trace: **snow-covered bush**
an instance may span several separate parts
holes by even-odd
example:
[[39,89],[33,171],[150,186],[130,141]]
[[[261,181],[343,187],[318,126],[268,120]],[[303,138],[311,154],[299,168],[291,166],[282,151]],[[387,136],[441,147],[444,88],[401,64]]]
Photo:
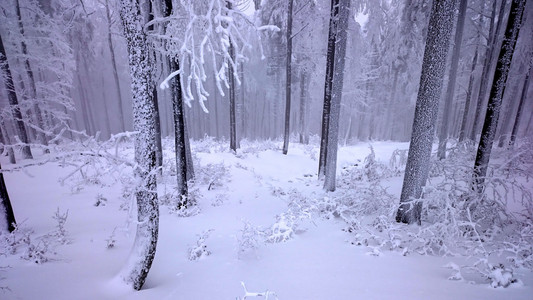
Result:
[[56,222],[56,230],[50,234],[48,235],[51,237],[55,238],[58,243],[62,244],[66,244],[70,243],[70,241],[68,237],[68,234],[65,228],[65,224],[67,220],[68,216],[68,210],[64,213],[60,213],[59,209],[58,207],[55,213],[52,217]]
[[210,230],[205,231],[200,235],[198,236],[198,240],[196,241],[196,245],[194,246],[189,247],[188,252],[188,259],[192,261],[198,260],[202,258],[210,255],[211,253],[207,248],[206,241],[213,229],[208,229]]
[[241,235],[237,238],[238,246],[238,258],[243,259],[253,255],[257,259],[257,251],[260,246],[264,241],[265,237],[265,233],[259,227],[253,226],[249,221],[243,221],[244,227],[241,231]]
[[230,180],[228,167],[223,163],[209,163],[197,169],[195,176],[195,183],[197,184],[206,185],[208,190],[214,189],[223,186],[224,182],[225,182]]

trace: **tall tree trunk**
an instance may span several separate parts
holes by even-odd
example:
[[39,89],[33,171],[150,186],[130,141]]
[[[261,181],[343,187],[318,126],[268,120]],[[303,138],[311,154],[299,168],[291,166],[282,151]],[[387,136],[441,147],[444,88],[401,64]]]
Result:
[[471,103],[472,92],[474,80],[474,76],[475,70],[477,64],[479,47],[477,45],[475,51],[472,61],[471,66],[471,70],[469,78],[469,82],[466,94],[465,104],[462,117],[461,126],[459,132],[459,142],[463,142],[466,137],[466,130]]
[[154,140],[156,151],[156,167],[159,168],[158,174],[162,174],[163,159],[162,142],[161,128],[160,115],[158,100],[158,94],[156,85],[154,85],[153,95],[154,109],[155,136],[155,140]]
[[283,148],[283,154],[287,155],[290,136],[290,125],[291,103],[291,85],[292,69],[291,71],[292,63],[292,24],[293,0],[288,0],[287,25],[286,38],[287,42],[286,57],[286,74],[285,97],[286,98],[285,105],[286,103],[285,110],[284,139]]
[[10,69],[1,35],[0,36],[0,65],[5,76],[5,85],[8,96],[9,105],[11,106],[13,116],[15,120],[15,125],[16,131],[19,136],[20,140],[25,144],[22,148],[22,154],[24,159],[33,159],[32,153],[29,144],[28,134],[27,134],[19,104],[13,81],[11,71]]
[[498,20],[495,19],[496,6],[497,0],[494,0],[493,9],[491,15],[491,19],[492,21],[489,29],[489,33],[484,61],[482,74],[478,97],[476,105],[476,109],[473,123],[470,134],[470,139],[475,142],[476,136],[478,132],[479,124],[481,118],[483,106],[486,96],[487,88],[489,84],[489,75],[491,68],[492,62],[493,52],[496,47],[498,32],[499,34],[499,29],[503,20],[505,4],[506,1],[502,1],[502,2],[498,16]]
[[123,107],[122,98],[122,94],[120,86],[120,81],[118,75],[117,66],[114,49],[112,37],[112,23],[109,6],[109,1],[107,0],[105,2],[107,29],[108,29],[107,34],[108,45],[110,53],[114,79],[118,106],[120,130],[123,132],[125,131],[125,121]]
[[444,108],[439,136],[439,142],[437,155],[439,159],[444,159],[446,156],[446,146],[448,137],[449,125],[452,109],[452,104],[454,99],[455,87],[457,76],[458,65],[462,42],[463,31],[464,27],[467,4],[467,0],[460,0],[459,11],[457,19],[453,50],[452,54],[450,71],[449,72],[448,81],[445,98],[444,99]]
[[521,93],[520,100],[518,107],[511,134],[509,143],[510,147],[513,147],[518,133],[518,127],[519,129],[522,113],[523,115],[524,104],[529,86],[530,84],[530,78],[532,70],[533,60],[533,53],[531,53],[532,57],[529,64],[528,69],[526,76]]
[[299,142],[303,144],[309,144],[309,135],[306,120],[307,122],[307,109],[309,105],[307,103],[307,91],[308,77],[306,69],[302,69],[300,79],[300,94],[299,127],[300,130],[299,135]]
[[453,27],[454,15],[456,0],[444,0],[442,1],[433,1],[425,47],[420,82],[416,104],[411,138],[400,201],[400,205],[396,217],[396,222],[410,223],[421,223],[421,202],[418,202],[428,175],[432,145],[437,118],[439,99],[441,92],[445,70],[451,32]]
[[330,116],[330,112],[334,66],[335,60],[335,44],[337,32],[339,5],[339,0],[331,0],[331,7],[329,27],[327,55],[326,60],[326,73],[325,78],[324,99],[322,113],[321,136],[319,160],[318,177],[321,178],[325,175],[326,159],[328,148],[328,137]]
[[[15,0],[15,6],[18,19],[18,24],[20,33],[23,38],[20,40],[22,53],[24,57],[24,62],[25,70],[27,74],[29,83],[30,98],[33,103],[34,116],[37,124],[39,128],[37,131],[37,135],[39,140],[45,147],[48,146],[48,139],[44,132],[46,128],[45,128],[42,114],[40,109],[36,102],[37,92],[33,70],[31,68],[30,63],[28,58],[29,56],[26,43],[24,39],[25,33],[20,8],[19,0]],[[49,153],[49,149],[45,148],[45,153]]]
[[16,160],[10,137],[5,124],[4,120],[0,118],[0,132],[2,136],[1,141],[2,142],[4,146],[4,150],[1,152],[7,151],[8,156],[9,158],[9,162],[12,164],[16,164]]
[[156,161],[154,140],[155,130],[154,117],[153,86],[152,65],[149,58],[150,51],[146,35],[143,30],[146,19],[141,14],[139,1],[123,0],[121,4],[120,13],[128,48],[133,100],[133,118],[134,130],[138,132],[134,139],[136,165],[134,173],[140,185],[136,187],[135,195],[137,202],[137,229],[135,239],[125,272],[125,280],[137,290],[141,290],[150,269],[155,255],[158,236],[159,218],[159,211],[157,195],[157,184],[155,170]]
[[[232,67],[228,68],[229,86],[229,91],[230,113],[230,149],[235,152],[238,147],[237,143],[236,130],[236,100],[234,71]],[[231,59],[235,61],[234,46],[230,39],[229,52]],[[231,9],[231,3],[227,2],[228,9]]]
[[347,42],[347,34],[350,11],[350,0],[339,0],[339,17],[335,42],[335,52],[334,73],[332,78],[331,101],[328,131],[327,151],[325,169],[325,174],[324,189],[327,191],[335,191],[338,140],[339,134],[339,123],[341,102],[343,86],[345,57]]
[[0,204],[1,206],[0,210],[4,215],[4,217],[0,219],[5,220],[6,224],[1,225],[2,229],[11,232],[16,229],[16,222],[14,213],[12,207],[8,192],[6,187],[4,177],[2,172],[1,174],[1,164],[0,166]]
[[484,183],[490,158],[493,143],[503,96],[517,39],[519,34],[520,26],[525,5],[526,0],[512,0],[509,18],[507,25],[503,42],[499,54],[492,85],[480,141],[477,152],[474,168],[474,188],[479,192],[484,191]]

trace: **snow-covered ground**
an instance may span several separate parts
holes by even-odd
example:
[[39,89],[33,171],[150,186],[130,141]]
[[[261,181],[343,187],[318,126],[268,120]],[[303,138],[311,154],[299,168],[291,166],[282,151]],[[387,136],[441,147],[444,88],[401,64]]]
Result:
[[[506,288],[491,288],[488,282],[466,278],[460,281],[448,280],[453,272],[444,266],[450,262],[461,264],[465,258],[411,254],[404,257],[400,251],[382,251],[376,256],[368,246],[357,246],[352,243],[354,234],[347,231],[347,224],[340,218],[300,214],[293,236],[284,231],[288,221],[283,219],[296,197],[320,201],[329,196],[322,189],[322,183],[316,176],[318,147],[292,144],[286,157],[280,152],[278,143],[244,143],[237,156],[227,152],[225,144],[195,142],[193,146],[199,180],[193,193],[198,201],[199,213],[188,217],[179,216],[166,205],[161,206],[160,234],[155,259],[144,288],[137,292],[124,285],[118,275],[126,260],[133,241],[135,226],[131,221],[132,209],[131,200],[123,200],[122,184],[111,179],[122,176],[117,172],[77,184],[81,177],[77,172],[60,185],[59,179],[67,177],[75,169],[71,166],[61,166],[56,162],[27,168],[24,172],[5,173],[6,183],[21,232],[31,230],[32,244],[44,248],[44,241],[48,241],[49,247],[42,255],[49,260],[40,264],[20,258],[27,249],[21,246],[12,254],[0,256],[0,286],[9,288],[0,292],[0,299],[234,299],[244,296],[243,281],[249,292],[274,292],[278,299],[533,299],[533,272],[523,269],[515,270],[515,274],[523,283]],[[359,165],[370,152],[369,144],[362,143],[353,146],[341,147],[339,153],[339,174],[345,166]],[[394,149],[408,149],[407,143],[375,142],[373,146],[377,160],[388,163]],[[173,191],[175,177],[169,175],[167,166],[159,183],[160,200],[164,201]],[[58,243],[57,222],[53,217],[59,209],[59,216],[69,211],[65,226],[67,243]],[[399,199],[402,175],[386,179],[383,184],[392,195]],[[210,254],[190,261],[190,249],[205,245]],[[277,232],[290,239],[280,242],[265,242]],[[172,151],[165,150],[166,162],[172,162]],[[99,194],[107,200],[100,200],[104,205],[95,206]],[[2,157],[2,167],[10,165]],[[199,237],[205,233],[204,239],[198,245]],[[124,167],[123,175],[130,172]],[[276,299],[271,293],[268,299]]]

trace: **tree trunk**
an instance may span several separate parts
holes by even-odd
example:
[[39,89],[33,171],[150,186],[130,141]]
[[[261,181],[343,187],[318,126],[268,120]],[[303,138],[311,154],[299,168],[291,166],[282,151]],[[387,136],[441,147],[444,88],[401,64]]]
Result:
[[444,108],[439,136],[439,142],[437,155],[439,159],[445,159],[446,155],[446,146],[448,137],[449,125],[452,109],[452,105],[454,98],[455,87],[457,76],[458,65],[462,42],[463,31],[464,27],[467,4],[467,0],[460,0],[459,11],[458,15],[451,61],[451,64],[445,98],[444,99]]
[[[48,146],[48,137],[44,134],[45,128],[43,118],[39,107],[36,102],[37,92],[34,74],[31,68],[30,63],[28,58],[29,56],[26,43],[24,39],[25,33],[21,15],[20,8],[19,0],[15,0],[15,6],[18,19],[18,24],[20,33],[23,38],[20,40],[21,46],[22,54],[24,58],[24,62],[25,70],[27,74],[29,83],[30,98],[33,102],[33,106],[34,114],[39,130],[37,130],[37,135],[39,140],[45,147]],[[44,152],[48,153],[50,149],[45,148]]]
[[4,177],[2,172],[1,174],[1,164],[0,167],[0,194],[1,212],[2,210],[5,217],[0,219],[5,220],[6,223],[1,225],[2,229],[7,230],[10,232],[14,231],[16,228],[16,222],[8,192],[6,187]]
[[[486,97],[487,87],[489,83],[489,75],[491,67],[493,52],[496,45],[497,38],[500,26],[503,18],[505,5],[505,1],[502,1],[499,12],[497,22],[495,19],[495,14],[498,1],[494,0],[493,9],[491,15],[491,22],[487,44],[487,47],[485,55],[482,74],[478,97],[476,105],[476,109],[473,123],[470,134],[470,139],[475,142],[478,131],[478,124],[482,114],[482,110],[484,102]],[[493,27],[496,23],[496,28]]]
[[22,154],[24,159],[33,159],[32,153],[29,144],[28,134],[27,134],[19,104],[13,81],[11,71],[10,69],[1,35],[0,36],[0,65],[5,76],[5,85],[8,96],[9,105],[11,106],[12,112],[15,122],[16,131],[20,138],[21,142],[25,144],[22,148]]
[[118,75],[117,66],[114,49],[112,37],[112,22],[110,14],[109,4],[109,0],[106,0],[105,3],[106,14],[107,28],[108,29],[107,36],[109,49],[110,53],[114,79],[117,95],[116,94],[118,104],[119,120],[120,128],[121,132],[125,132],[125,122],[123,109],[122,96],[120,85],[120,81]]
[[288,0],[287,25],[286,38],[287,42],[286,57],[286,75],[285,96],[286,100],[285,113],[284,136],[283,150],[283,154],[287,155],[290,136],[290,125],[291,103],[291,81],[292,73],[291,69],[292,55],[292,22],[293,0]]
[[132,84],[133,106],[133,118],[134,130],[138,132],[134,141],[136,166],[133,172],[139,184],[136,188],[135,194],[137,202],[137,229],[134,244],[124,273],[126,282],[132,285],[134,289],[141,290],[152,264],[155,255],[158,236],[159,214],[155,168],[156,161],[154,140],[155,133],[154,114],[152,65],[149,58],[150,51],[146,35],[143,31],[145,21],[141,14],[140,4],[136,1],[123,0],[121,4],[120,15],[122,20],[124,32],[128,47],[130,72]]
[[162,143],[161,127],[160,116],[158,101],[158,96],[157,87],[155,84],[154,87],[153,93],[154,111],[155,135],[155,140],[154,140],[156,151],[156,167],[159,168],[158,173],[162,175],[163,158]]
[[335,42],[335,52],[334,73],[332,78],[331,101],[329,121],[328,130],[327,151],[325,167],[325,174],[324,189],[327,191],[335,191],[337,157],[337,153],[339,132],[339,126],[340,110],[343,86],[345,59],[347,40],[347,34],[350,11],[350,0],[339,0],[339,17]]
[[16,164],[16,160],[11,140],[5,124],[4,120],[0,118],[0,132],[2,136],[1,140],[4,146],[4,150],[1,152],[7,151],[8,156],[9,158],[9,162],[12,164]]
[[411,139],[400,200],[400,205],[396,217],[397,222],[421,224],[421,202],[416,202],[420,197],[428,175],[433,138],[435,133],[435,124],[437,120],[439,101],[445,70],[451,32],[453,27],[455,0],[445,0],[441,1],[433,1],[425,47],[419,89],[417,98]]
[[474,56],[472,60],[470,76],[469,77],[469,82],[466,94],[465,104],[459,134],[459,142],[463,142],[466,137],[466,130],[468,118],[470,110],[472,93],[474,78],[475,69],[477,64],[479,47],[476,45]]
[[326,70],[325,81],[324,98],[322,114],[320,151],[319,160],[318,177],[321,178],[325,175],[326,159],[328,147],[328,137],[330,116],[330,112],[334,66],[335,58],[335,44],[337,32],[339,5],[339,0],[331,0],[331,8],[328,38],[328,44],[326,62]]
[[528,68],[528,69],[521,93],[520,100],[518,107],[517,113],[515,118],[513,126],[509,143],[511,149],[514,145],[518,132],[522,115],[523,114],[524,104],[530,83],[531,72],[533,63],[533,55]]
[[303,144],[309,144],[309,135],[307,126],[306,122],[307,118],[307,110],[308,106],[307,101],[307,84],[308,78],[307,71],[304,69],[301,70],[300,87],[300,101],[299,130],[300,128],[299,137],[299,142]]
[[481,193],[484,189],[484,183],[490,158],[493,143],[503,96],[518,35],[526,0],[512,0],[509,18],[507,25],[503,42],[500,51],[495,71],[483,127],[475,161],[473,181],[475,190]]

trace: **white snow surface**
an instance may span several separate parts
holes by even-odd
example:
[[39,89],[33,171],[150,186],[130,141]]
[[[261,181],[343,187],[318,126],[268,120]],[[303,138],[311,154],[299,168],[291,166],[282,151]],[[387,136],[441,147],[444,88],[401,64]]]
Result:
[[[315,217],[305,222],[289,241],[277,243],[262,243],[249,255],[239,255],[239,242],[245,222],[262,229],[270,228],[276,221],[276,217],[287,210],[287,199],[279,195],[294,188],[307,197],[318,199],[327,196],[316,176],[318,147],[292,144],[288,155],[283,155],[280,149],[238,150],[238,156],[219,149],[229,148],[226,144],[200,153],[198,143],[193,143],[193,150],[201,165],[223,163],[230,172],[220,185],[209,190],[199,187],[199,215],[179,217],[165,206],[161,207],[160,233],[155,260],[142,291],[136,291],[125,285],[118,275],[127,260],[135,234],[133,221],[128,225],[128,211],[118,209],[122,203],[120,183],[114,183],[108,186],[85,185],[81,191],[73,193],[71,187],[59,184],[58,179],[67,176],[74,169],[53,163],[28,168],[26,172],[5,173],[6,183],[17,220],[23,226],[34,231],[34,237],[41,237],[55,230],[56,222],[52,218],[58,207],[61,212],[69,211],[65,226],[71,243],[54,247],[50,261],[40,264],[21,259],[20,254],[0,256],[0,270],[0,286],[10,288],[0,291],[0,299],[241,299],[245,294],[241,280],[249,293],[274,292],[279,299],[533,299],[533,273],[525,270],[516,271],[523,284],[506,288],[491,288],[488,282],[471,284],[466,281],[447,280],[453,274],[444,265],[461,258],[412,255],[403,256],[398,252],[383,252],[378,256],[368,255],[370,248],[349,243],[350,233],[342,230],[347,225],[340,219]],[[370,152],[368,142],[339,148],[338,172],[345,166],[360,163]],[[387,163],[394,149],[408,149],[407,143],[375,142],[373,146],[378,160]],[[194,261],[188,259],[188,249],[196,246],[200,235],[210,229],[214,229],[204,241],[210,254]],[[387,180],[388,191],[399,199],[402,177]],[[174,186],[175,176],[158,185],[161,196]],[[105,206],[94,206],[98,193],[108,199]],[[107,249],[107,241],[114,232],[115,247]],[[172,151],[165,150],[165,159],[172,161]],[[261,297],[245,297],[249,299],[265,299]],[[2,165],[9,165],[3,156]],[[222,199],[215,207],[216,198]]]

